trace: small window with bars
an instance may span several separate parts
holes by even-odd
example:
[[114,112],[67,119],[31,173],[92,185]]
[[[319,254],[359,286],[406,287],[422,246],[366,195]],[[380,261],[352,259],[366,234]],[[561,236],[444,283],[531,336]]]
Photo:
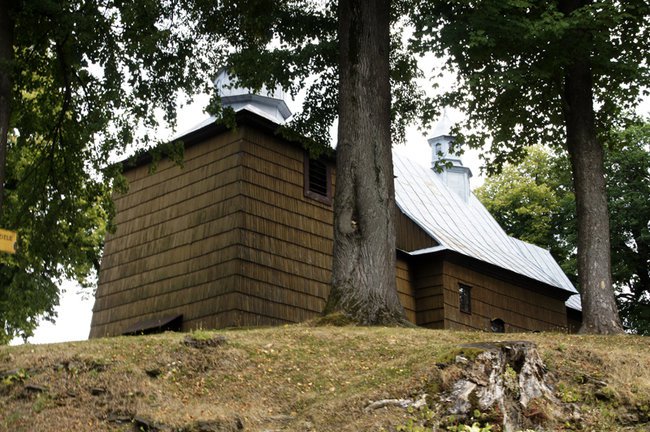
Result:
[[459,305],[460,311],[466,313],[471,314],[471,287],[463,284],[459,284]]
[[305,196],[327,204],[331,204],[332,195],[331,170],[328,164],[322,159],[310,159],[306,153],[305,156]]

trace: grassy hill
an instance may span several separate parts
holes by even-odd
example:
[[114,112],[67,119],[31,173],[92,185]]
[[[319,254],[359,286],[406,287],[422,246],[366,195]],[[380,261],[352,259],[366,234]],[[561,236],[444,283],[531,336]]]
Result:
[[[345,431],[415,430],[423,414],[392,405],[376,409],[366,409],[371,402],[384,399],[418,398],[426,392],[431,410],[428,417],[446,414],[437,410],[439,398],[449,387],[455,371],[453,366],[461,344],[500,340],[528,340],[536,343],[549,371],[557,399],[574,410],[570,417],[548,419],[546,430],[650,431],[650,339],[631,336],[605,337],[556,334],[499,334],[441,331],[411,328],[317,327],[298,325],[286,327],[111,338],[82,342],[34,346],[0,347],[0,431]],[[443,430],[455,424],[448,418]]]

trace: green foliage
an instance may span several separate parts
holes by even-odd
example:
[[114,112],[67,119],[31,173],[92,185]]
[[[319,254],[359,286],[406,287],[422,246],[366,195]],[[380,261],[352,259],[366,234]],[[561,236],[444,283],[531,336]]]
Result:
[[[426,405],[419,408],[409,407],[407,411],[409,415],[406,422],[396,427],[396,431],[407,432],[424,432],[438,430],[439,420],[433,410]],[[487,416],[476,409],[471,416],[472,425],[468,425],[463,423],[456,423],[452,415],[449,419],[456,424],[446,426],[446,431],[457,432],[491,432],[493,426],[482,419]]]
[[1,383],[2,381],[2,386],[7,387],[14,385],[16,383],[20,383],[29,378],[28,374],[24,369],[20,369],[12,373],[8,374],[3,377]]
[[[538,2],[529,0],[420,1],[409,12],[416,30],[412,42],[412,48],[423,53],[432,51],[446,59],[445,69],[457,74],[459,83],[443,96],[443,103],[460,108],[467,116],[469,129],[464,141],[477,149],[489,144],[486,158],[492,160],[488,170],[497,171],[506,161],[517,161],[525,155],[525,146],[543,143],[561,149],[565,142],[563,92],[565,68],[584,52],[590,52],[598,125],[603,132],[616,124],[622,112],[631,110],[650,81],[649,58],[646,42],[650,37],[650,5],[643,0],[620,2],[597,1],[581,3],[575,11],[565,14],[561,9],[563,2]],[[577,39],[576,34],[587,35]]]
[[[606,174],[610,220],[612,255],[612,272],[623,323],[628,330],[643,334],[650,334],[650,265],[647,258],[650,254],[650,207],[647,200],[650,195],[650,123],[639,119],[632,119],[626,128],[613,130],[602,139],[606,144]],[[534,146],[529,148],[521,163],[514,165],[506,164],[500,174],[488,177],[486,182],[474,192],[506,231],[510,235],[549,249],[571,279],[576,283],[576,236],[575,203],[569,171],[569,164],[566,159],[543,147]]]
[[0,344],[18,335],[30,336],[39,318],[53,319],[62,279],[74,279],[86,288],[91,287],[101,254],[103,239],[113,212],[110,196],[112,186],[122,185],[117,167],[108,165],[131,146],[147,146],[154,143],[151,132],[158,126],[159,117],[173,126],[178,93],[193,91],[208,82],[221,49],[206,38],[189,31],[191,2],[142,0],[135,2],[104,0],[98,2],[37,0],[26,2],[9,2],[8,14],[13,25],[13,58],[0,64],[0,77],[11,82],[11,98],[8,102],[11,108],[7,149],[7,169],[4,210],[0,216],[0,227],[18,231],[17,255],[0,255]]
[[482,426],[479,422],[475,422],[471,425],[461,424],[455,426],[451,426],[447,427],[447,430],[453,432],[488,432],[492,431],[492,425],[488,424]]
[[453,348],[438,355],[435,360],[435,363],[450,364],[454,362],[457,356],[462,356],[471,361],[475,360],[480,354],[485,352],[485,350],[479,348],[469,347],[462,347],[458,348]]
[[557,393],[562,402],[567,403],[573,403],[580,402],[582,399],[580,392],[572,386],[568,386],[564,383],[560,383],[557,389]]
[[612,252],[612,274],[618,293],[617,297],[624,325],[629,329],[644,335],[650,335],[650,263],[647,259],[650,255],[650,207],[648,199],[650,195],[650,122],[634,118],[625,128],[614,130],[605,136],[604,140],[609,150],[606,155],[606,164]]
[[484,184],[474,191],[477,196],[508,234],[514,237],[548,249],[572,280],[576,284],[576,238],[575,201],[568,162],[564,157],[555,154],[547,148],[539,145],[527,148],[523,159],[517,164],[506,164],[500,173],[487,178]]
[[[293,116],[282,132],[288,138],[300,140],[315,154],[332,146],[331,128],[338,115],[338,26],[336,2],[322,2],[314,0],[284,0],[280,1],[254,0],[240,2],[232,0],[217,2],[203,0],[197,2],[198,31],[222,37],[232,49],[224,63],[243,87],[254,89],[281,87],[293,97],[300,93],[305,97],[302,110]],[[392,131],[394,140],[403,139],[407,124],[415,122],[427,123],[433,120],[437,105],[435,101],[426,96],[417,79],[423,76],[417,65],[417,58],[405,43],[408,29],[403,18],[409,2],[393,2],[391,52]],[[222,112],[219,99],[216,94],[210,109],[216,114]]]
[[424,432],[432,430],[431,423],[434,417],[434,412],[427,406],[425,405],[417,409],[410,407],[407,410],[410,416],[404,424],[396,427],[396,431],[409,432]]

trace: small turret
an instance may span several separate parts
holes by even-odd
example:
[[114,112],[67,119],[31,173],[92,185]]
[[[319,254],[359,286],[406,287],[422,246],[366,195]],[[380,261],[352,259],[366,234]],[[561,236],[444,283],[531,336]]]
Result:
[[216,90],[221,98],[222,107],[230,107],[236,111],[246,109],[263,115],[278,124],[282,124],[292,115],[284,99],[284,93],[279,86],[273,90],[269,90],[264,87],[258,92],[254,93],[249,89],[238,87],[225,68],[221,68],[214,82]]
[[[434,137],[427,139],[432,151],[432,168],[447,186],[465,201],[468,202],[470,195],[470,179],[472,176],[471,170],[467,167],[463,166],[462,159],[451,150],[455,139],[450,133],[452,123],[445,112],[440,120],[434,129]],[[451,163],[452,167],[447,167],[444,163]],[[443,169],[439,173],[438,169]]]

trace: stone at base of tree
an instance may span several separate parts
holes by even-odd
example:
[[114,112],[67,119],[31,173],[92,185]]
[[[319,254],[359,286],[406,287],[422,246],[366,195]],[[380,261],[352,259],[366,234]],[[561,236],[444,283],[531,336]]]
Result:
[[36,393],[44,393],[48,391],[48,388],[44,386],[40,385],[32,384],[26,384],[24,388],[25,388],[26,391]]
[[90,389],[90,391],[91,395],[95,396],[99,396],[104,394],[107,392],[106,388],[102,387],[94,387]]
[[502,342],[471,344],[462,347],[484,350],[471,360],[464,357],[456,360],[456,366],[461,369],[460,375],[451,386],[451,390],[444,399],[450,414],[460,417],[470,417],[475,410],[489,414],[492,423],[500,423],[505,432],[523,430],[537,427],[561,414],[560,403],[554,395],[550,384],[547,380],[547,370],[538,352],[535,343],[523,341],[508,341]]
[[133,425],[136,431],[149,432],[171,432],[171,428],[161,423],[159,423],[151,419],[136,415],[132,420]]

